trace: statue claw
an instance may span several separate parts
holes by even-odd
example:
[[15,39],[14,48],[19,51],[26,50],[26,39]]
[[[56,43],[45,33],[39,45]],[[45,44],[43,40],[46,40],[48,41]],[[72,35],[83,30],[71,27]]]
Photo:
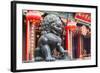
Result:
[[53,57],[48,57],[47,56],[46,61],[55,61],[55,58]]

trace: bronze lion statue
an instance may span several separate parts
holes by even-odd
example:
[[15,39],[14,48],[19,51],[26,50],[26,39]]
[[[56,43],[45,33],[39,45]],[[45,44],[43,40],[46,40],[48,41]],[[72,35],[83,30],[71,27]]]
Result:
[[41,28],[42,30],[41,35],[38,41],[38,45],[35,51],[35,60],[38,61],[41,59],[47,61],[54,61],[57,59],[52,55],[52,51],[55,49],[60,52],[61,56],[60,58],[65,59],[66,57],[66,53],[64,49],[61,45],[62,41],[61,36],[63,30],[62,27],[62,22],[59,16],[58,16],[54,14],[49,14],[45,16],[41,24]]

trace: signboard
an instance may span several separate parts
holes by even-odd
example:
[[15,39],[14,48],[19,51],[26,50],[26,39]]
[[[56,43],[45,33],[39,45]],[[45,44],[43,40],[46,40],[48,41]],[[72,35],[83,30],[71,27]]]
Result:
[[76,13],[75,15],[75,19],[79,20],[83,22],[88,23],[90,24],[91,22],[91,14],[89,13]]

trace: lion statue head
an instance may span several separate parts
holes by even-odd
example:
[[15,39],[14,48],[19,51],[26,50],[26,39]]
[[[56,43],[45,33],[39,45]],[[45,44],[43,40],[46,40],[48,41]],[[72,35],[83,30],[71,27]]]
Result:
[[45,16],[42,22],[41,26],[42,30],[42,34],[47,33],[53,33],[57,35],[60,35],[62,32],[62,22],[59,16],[58,16],[54,14],[47,14],[49,15]]

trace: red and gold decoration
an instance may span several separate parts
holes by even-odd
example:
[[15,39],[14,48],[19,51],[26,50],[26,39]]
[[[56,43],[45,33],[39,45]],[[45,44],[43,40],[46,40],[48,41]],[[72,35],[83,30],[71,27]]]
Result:
[[75,15],[75,19],[79,20],[83,22],[88,23],[90,24],[91,22],[91,14],[89,13],[76,13]]
[[72,60],[72,32],[76,30],[76,22],[72,21],[68,21],[67,24],[67,26],[65,26],[66,34],[66,47],[68,54],[68,55]]
[[26,14],[26,43],[25,56],[26,61],[32,60],[34,52],[35,44],[35,27],[40,25],[40,23],[42,19],[41,14],[37,11],[28,11]]

